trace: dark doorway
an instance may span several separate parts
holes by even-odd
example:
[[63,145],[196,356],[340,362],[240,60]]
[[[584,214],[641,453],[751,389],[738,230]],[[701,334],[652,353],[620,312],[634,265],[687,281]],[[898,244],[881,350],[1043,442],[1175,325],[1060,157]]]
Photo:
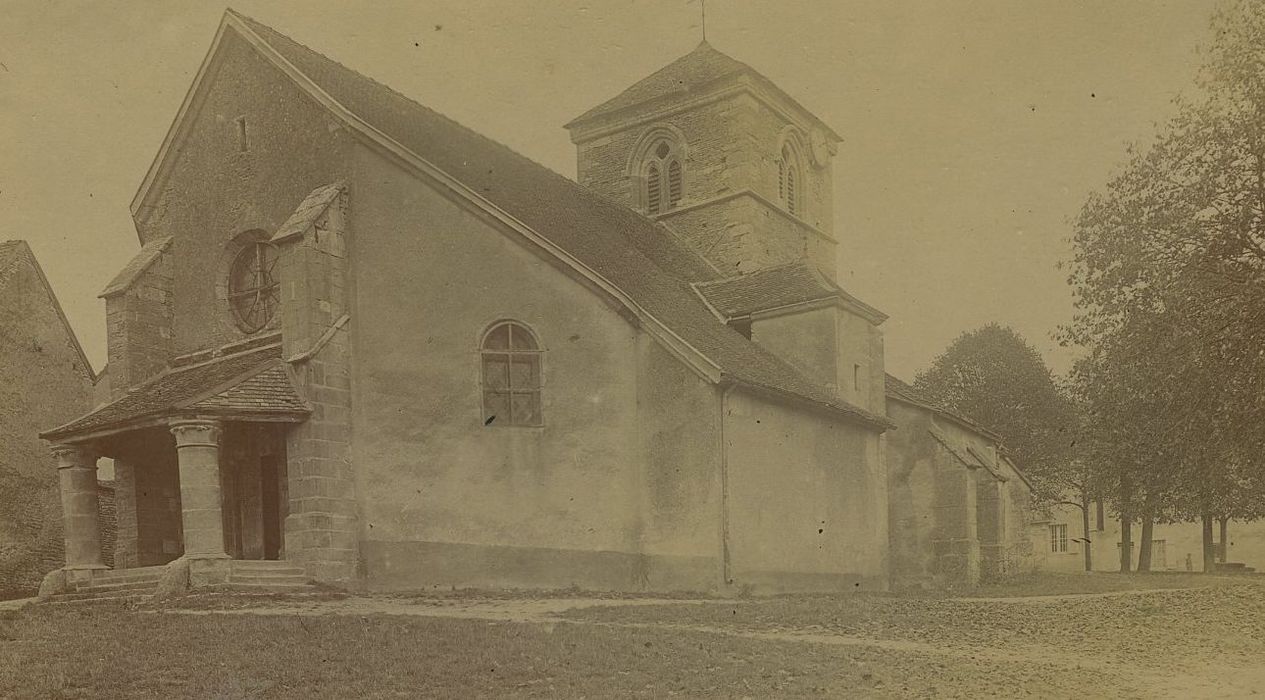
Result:
[[262,530],[263,538],[263,558],[267,560],[276,560],[280,558],[281,542],[280,476],[278,468],[278,457],[274,455],[261,455],[260,462]]

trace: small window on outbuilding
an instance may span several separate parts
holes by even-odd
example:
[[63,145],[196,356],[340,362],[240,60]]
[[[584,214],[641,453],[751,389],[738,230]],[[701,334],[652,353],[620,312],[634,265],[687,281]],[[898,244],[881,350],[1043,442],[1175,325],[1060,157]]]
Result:
[[1052,524],[1050,527],[1050,536],[1051,552],[1058,553],[1064,553],[1069,551],[1068,536],[1068,526],[1065,524]]
[[512,321],[505,321],[494,325],[484,336],[480,346],[484,424],[488,426],[542,426],[541,399],[541,349],[533,333],[525,325]]

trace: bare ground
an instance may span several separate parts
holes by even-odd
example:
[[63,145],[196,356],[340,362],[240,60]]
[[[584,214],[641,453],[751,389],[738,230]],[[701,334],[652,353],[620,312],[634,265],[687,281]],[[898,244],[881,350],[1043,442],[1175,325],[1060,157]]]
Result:
[[[184,697],[505,696],[537,697],[682,696],[761,697],[1127,697],[1150,698],[1249,697],[1265,693],[1265,585],[1246,579],[1199,582],[1200,588],[1145,590],[1145,583],[1113,591],[1038,597],[1006,595],[951,599],[866,595],[789,597],[751,600],[553,597],[518,594],[395,597],[322,595],[301,597],[193,596],[174,603],[127,608],[90,606],[83,611],[51,611],[42,606],[7,615],[8,629],[0,625],[0,659],[33,660],[32,650],[53,651],[60,635],[99,635],[97,650],[122,626],[140,627],[219,662],[237,684],[220,693],[215,679],[190,674],[177,684]],[[0,696],[18,687],[41,689],[31,697],[116,697],[115,688],[80,679],[67,694],[67,668],[37,661],[23,670],[0,661]],[[257,665],[311,657],[281,644],[298,626],[324,663],[272,684]],[[108,656],[104,661],[145,677],[144,660]],[[221,637],[262,645],[258,648],[199,648]],[[424,670],[409,662],[424,657]],[[357,639],[354,649],[339,645]]]

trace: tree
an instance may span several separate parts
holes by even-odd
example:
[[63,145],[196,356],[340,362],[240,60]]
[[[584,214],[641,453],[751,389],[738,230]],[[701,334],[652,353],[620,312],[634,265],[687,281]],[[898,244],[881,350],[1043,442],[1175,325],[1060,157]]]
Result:
[[[1158,518],[1188,518],[1204,520],[1206,570],[1212,570],[1212,519],[1257,517],[1262,500],[1261,423],[1265,418],[1265,259],[1265,5],[1241,1],[1228,4],[1213,20],[1213,41],[1198,82],[1199,100],[1178,102],[1178,115],[1162,128],[1148,149],[1131,149],[1129,161],[1104,190],[1089,197],[1075,225],[1069,280],[1076,293],[1077,317],[1063,333],[1063,340],[1089,348],[1089,355],[1077,368],[1076,387],[1093,417],[1092,445],[1100,488],[1112,495],[1125,532],[1135,513],[1143,515],[1143,554],[1149,554],[1149,526]],[[1122,569],[1128,569],[1128,535],[1122,533]]]
[[1047,503],[1058,499],[1067,488],[1077,423],[1073,404],[1059,386],[1037,351],[1012,329],[993,323],[959,336],[932,364],[930,368],[915,377],[916,388],[945,406],[996,432],[1011,455],[1037,487],[1036,499]]

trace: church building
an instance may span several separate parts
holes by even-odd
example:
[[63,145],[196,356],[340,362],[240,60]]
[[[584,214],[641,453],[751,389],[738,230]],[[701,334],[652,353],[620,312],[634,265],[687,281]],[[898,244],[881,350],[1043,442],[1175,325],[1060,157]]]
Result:
[[91,589],[124,569],[194,587],[308,580],[370,591],[458,586],[772,592],[883,589],[889,584],[887,393],[880,326],[886,316],[837,286],[832,170],[839,135],[766,78],[705,43],[566,125],[578,150],[578,182],[568,179],[231,9],[132,205],[140,251],[105,289],[112,402],[43,434],[61,459],[63,497],[88,504],[96,458],[115,459],[118,530],[113,574],[103,567],[95,531],[73,512],[66,515],[67,561],[48,581],[48,593]]

